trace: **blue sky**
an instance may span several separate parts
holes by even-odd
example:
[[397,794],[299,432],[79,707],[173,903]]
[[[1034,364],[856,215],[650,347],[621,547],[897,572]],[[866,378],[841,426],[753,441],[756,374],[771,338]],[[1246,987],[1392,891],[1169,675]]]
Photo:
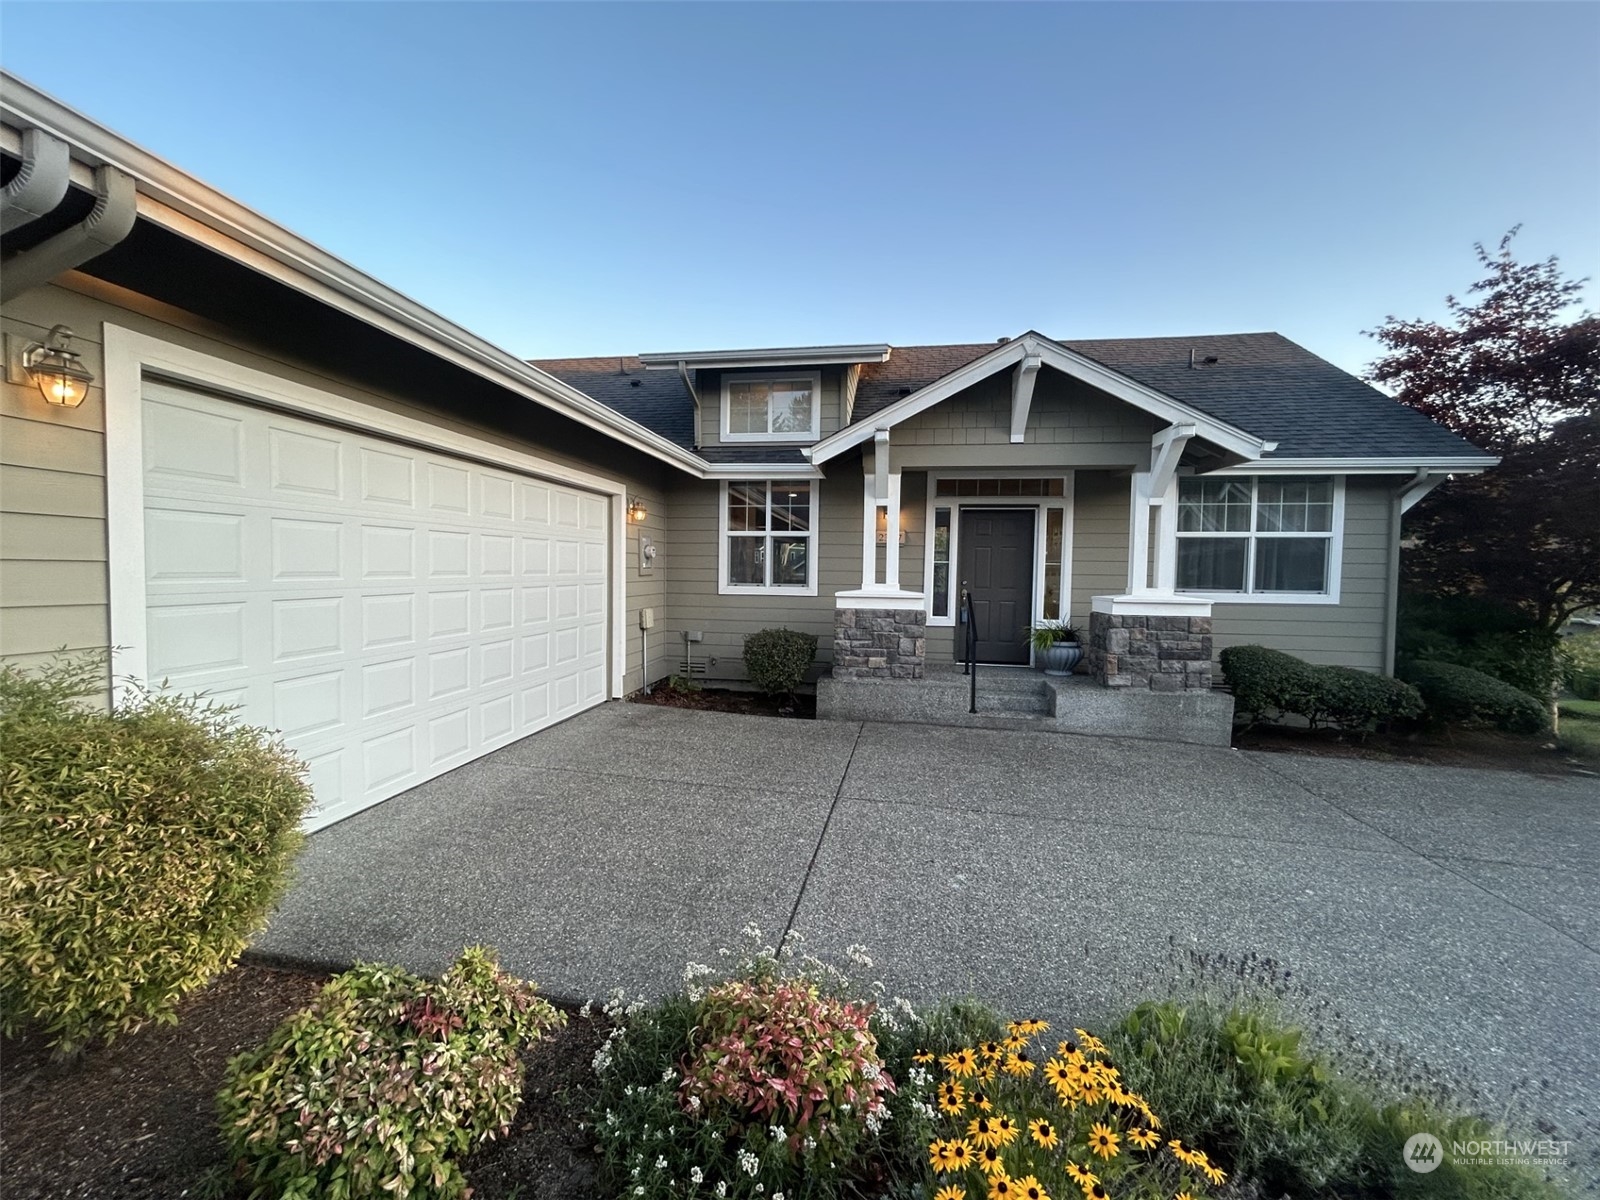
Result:
[[1277,329],[1352,370],[1372,359],[1375,344],[1359,335],[1389,314],[1440,315],[1443,295],[1475,279],[1471,248],[1521,222],[1520,255],[1559,254],[1569,275],[1600,274],[1600,10],[1595,4],[652,5],[438,4],[7,4],[0,13],[0,58],[8,69],[492,341],[525,356],[884,340],[893,343],[986,340],[1032,327],[1065,338]]

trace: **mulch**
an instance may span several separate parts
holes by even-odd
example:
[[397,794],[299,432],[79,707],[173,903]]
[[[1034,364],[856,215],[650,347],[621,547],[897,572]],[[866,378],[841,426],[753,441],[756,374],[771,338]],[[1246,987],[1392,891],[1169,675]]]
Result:
[[[183,1197],[231,1195],[226,1150],[216,1129],[215,1099],[230,1057],[263,1041],[280,1021],[308,1003],[325,980],[325,975],[275,968],[247,960],[183,1004],[177,1026],[151,1026],[68,1061],[56,1060],[40,1036],[0,1039],[0,1194],[10,1200],[172,1200]],[[507,1138],[486,1145],[464,1164],[476,1200],[577,1200],[596,1194],[593,1144],[578,1126],[583,1090],[592,1078],[592,1056],[605,1035],[597,1023],[569,1014],[569,1024],[527,1054],[523,1104]]]
[[1596,774],[1596,765],[1578,758],[1556,746],[1549,738],[1535,738],[1479,730],[1401,735],[1372,733],[1362,736],[1331,729],[1309,729],[1267,725],[1235,732],[1233,745],[1240,749],[1435,765],[1510,770],[1556,776]]
[[664,683],[656,685],[649,693],[638,692],[629,698],[634,702],[662,706],[741,714],[806,719],[815,719],[816,699],[814,695],[799,694],[793,697],[775,697],[756,692],[711,688],[677,688]]

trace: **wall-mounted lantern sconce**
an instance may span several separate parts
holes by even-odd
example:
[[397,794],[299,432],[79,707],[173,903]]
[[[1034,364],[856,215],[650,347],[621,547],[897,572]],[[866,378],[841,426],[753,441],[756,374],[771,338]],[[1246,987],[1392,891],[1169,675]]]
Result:
[[645,504],[637,498],[633,498],[628,504],[627,515],[630,521],[636,523],[643,521],[648,514],[648,510]]
[[81,405],[86,396],[88,386],[95,377],[81,364],[81,356],[70,349],[74,331],[64,324],[58,324],[49,331],[44,342],[31,344],[23,352],[21,364],[48,403],[70,408]]

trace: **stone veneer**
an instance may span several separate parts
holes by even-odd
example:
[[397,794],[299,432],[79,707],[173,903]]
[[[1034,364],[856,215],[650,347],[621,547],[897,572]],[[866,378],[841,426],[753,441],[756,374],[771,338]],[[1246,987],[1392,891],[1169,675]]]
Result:
[[1090,612],[1088,669],[1096,681],[1107,687],[1142,689],[1159,692],[1209,690],[1212,685],[1212,619],[1208,616],[1151,616]]
[[918,679],[923,678],[926,647],[926,614],[919,609],[840,608],[835,611],[835,631],[832,672],[834,677],[851,679],[872,678]]

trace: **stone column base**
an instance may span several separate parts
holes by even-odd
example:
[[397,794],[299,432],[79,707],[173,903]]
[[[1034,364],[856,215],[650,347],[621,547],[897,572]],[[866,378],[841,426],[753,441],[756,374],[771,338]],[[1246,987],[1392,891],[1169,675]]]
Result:
[[1210,604],[1194,605],[1196,611],[1173,616],[1170,611],[1183,605],[1152,603],[1145,607],[1166,613],[1141,612],[1124,598],[1095,597],[1090,617],[1087,658],[1090,675],[1102,686],[1161,692],[1211,690],[1213,642]]
[[875,678],[918,679],[923,678],[926,648],[926,613],[920,609],[840,607],[836,609],[832,672],[835,678]]

